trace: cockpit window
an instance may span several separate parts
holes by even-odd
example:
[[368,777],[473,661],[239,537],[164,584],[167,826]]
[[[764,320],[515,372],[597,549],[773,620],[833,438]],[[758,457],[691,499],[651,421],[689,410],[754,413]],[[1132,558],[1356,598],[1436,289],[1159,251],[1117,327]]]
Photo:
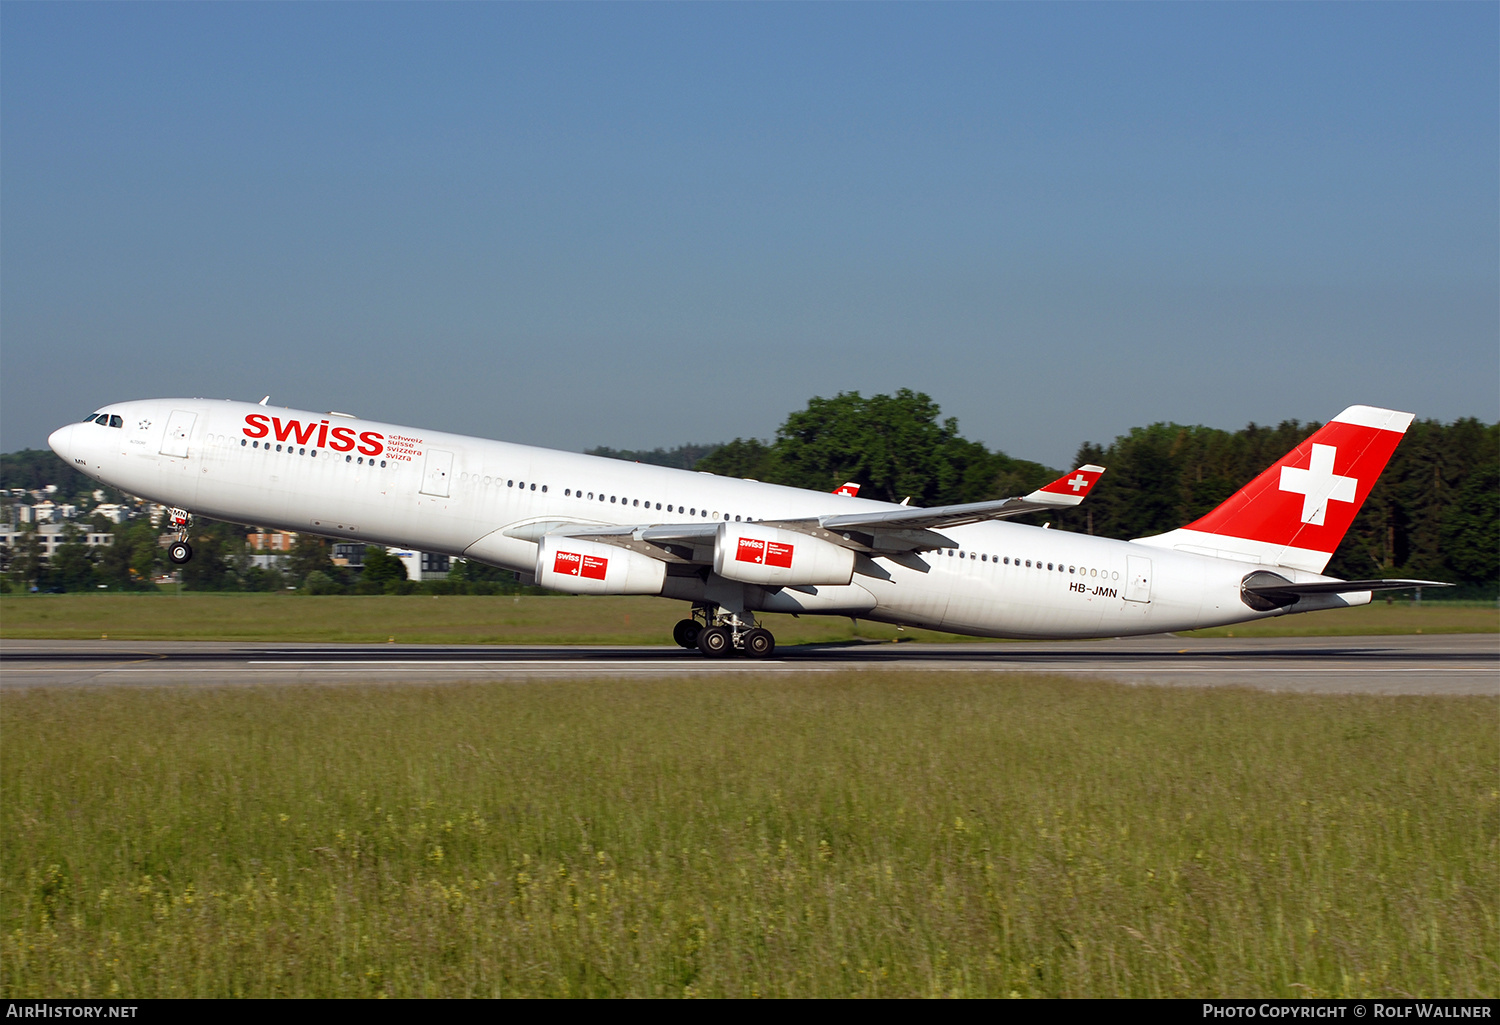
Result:
[[123,418],[119,415],[109,415],[108,426],[116,428],[123,428]]
[[91,413],[81,422],[94,422],[96,418],[99,414],[95,413]]

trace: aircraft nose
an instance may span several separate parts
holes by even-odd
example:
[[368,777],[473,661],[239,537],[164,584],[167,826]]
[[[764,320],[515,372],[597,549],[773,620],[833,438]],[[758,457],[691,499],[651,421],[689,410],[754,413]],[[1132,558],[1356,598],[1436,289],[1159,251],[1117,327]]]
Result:
[[52,432],[48,439],[49,447],[57,454],[66,461],[71,461],[72,437],[76,425],[69,424]]

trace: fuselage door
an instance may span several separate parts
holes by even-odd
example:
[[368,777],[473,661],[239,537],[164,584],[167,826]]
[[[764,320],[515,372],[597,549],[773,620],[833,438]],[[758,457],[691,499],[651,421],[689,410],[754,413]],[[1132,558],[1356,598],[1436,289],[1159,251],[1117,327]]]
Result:
[[159,453],[164,455],[185,458],[189,455],[189,439],[196,420],[196,412],[182,410],[173,410],[168,420]]
[[1123,595],[1124,600],[1146,603],[1150,601],[1151,591],[1151,559],[1137,556],[1127,556],[1127,582]]
[[440,497],[448,497],[453,457],[453,453],[449,451],[429,449],[426,454],[426,458],[423,482],[420,490],[424,494]]

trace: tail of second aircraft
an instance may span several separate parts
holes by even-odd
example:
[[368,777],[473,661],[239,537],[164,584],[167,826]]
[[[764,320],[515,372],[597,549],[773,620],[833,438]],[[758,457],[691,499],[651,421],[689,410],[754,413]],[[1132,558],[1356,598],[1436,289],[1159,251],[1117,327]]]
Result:
[[1413,414],[1356,404],[1347,409],[1211,512],[1182,528],[1138,540],[1143,545],[1176,549],[1270,566],[1322,572],[1413,419]]

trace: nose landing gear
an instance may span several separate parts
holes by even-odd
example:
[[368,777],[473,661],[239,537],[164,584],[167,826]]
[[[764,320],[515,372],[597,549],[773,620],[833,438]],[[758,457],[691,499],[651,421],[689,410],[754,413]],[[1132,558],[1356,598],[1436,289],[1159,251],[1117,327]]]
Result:
[[749,658],[760,659],[771,657],[775,650],[775,639],[771,632],[758,626],[753,616],[749,612],[739,613],[728,612],[714,604],[698,604],[693,607],[693,618],[680,621],[674,628],[673,635],[674,641],[684,648],[696,648],[708,658],[724,658],[739,653]]
[[191,514],[184,509],[172,508],[167,511],[171,525],[178,533],[178,539],[169,546],[167,553],[169,560],[175,564],[180,565],[189,562],[192,556],[192,548],[188,541],[189,531],[192,520]]

